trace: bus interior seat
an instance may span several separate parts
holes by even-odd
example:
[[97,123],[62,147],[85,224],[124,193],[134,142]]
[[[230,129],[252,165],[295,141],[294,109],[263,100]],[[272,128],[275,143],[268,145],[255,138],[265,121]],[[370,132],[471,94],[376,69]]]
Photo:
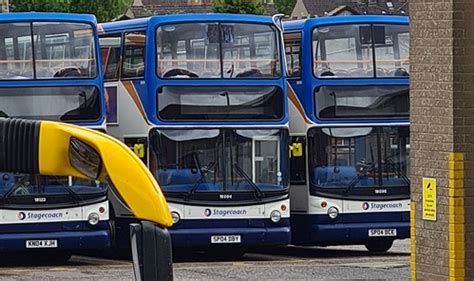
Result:
[[158,170],[156,177],[159,184],[162,185],[175,185],[192,184],[198,181],[201,177],[200,173],[194,169],[189,168],[177,169],[162,169]]
[[10,173],[0,172],[0,194],[10,190],[15,184],[15,177],[13,173]]
[[367,73],[366,72],[364,69],[360,68],[354,68],[352,69],[351,69],[347,72],[349,73],[348,76],[353,77],[365,77]]
[[314,169],[314,176],[317,182],[320,182],[325,184],[344,183],[348,183],[357,176],[357,172],[355,167],[351,166],[340,166],[336,165],[336,166],[331,165],[329,166],[319,166]]
[[407,77],[409,76],[409,72],[404,68],[402,67],[400,67],[396,69],[393,72],[393,76],[398,77]]

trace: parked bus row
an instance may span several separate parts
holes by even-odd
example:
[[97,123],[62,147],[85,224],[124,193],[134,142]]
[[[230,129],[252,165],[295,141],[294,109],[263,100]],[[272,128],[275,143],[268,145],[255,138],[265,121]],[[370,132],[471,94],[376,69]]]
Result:
[[[63,121],[103,131],[123,141],[148,167],[167,199],[174,225],[170,230],[173,247],[208,251],[214,254],[238,256],[255,247],[292,244],[303,245],[364,244],[370,251],[387,251],[394,239],[409,238],[409,50],[408,18],[392,16],[358,16],[332,17],[282,23],[279,17],[217,14],[174,15],[98,24],[92,16],[36,14],[1,14],[0,22],[0,116]],[[92,181],[71,177],[58,177],[0,172],[0,234],[10,239],[0,250],[52,250],[66,258],[74,251],[88,249],[130,248],[130,223],[137,221],[129,208],[107,182]]]

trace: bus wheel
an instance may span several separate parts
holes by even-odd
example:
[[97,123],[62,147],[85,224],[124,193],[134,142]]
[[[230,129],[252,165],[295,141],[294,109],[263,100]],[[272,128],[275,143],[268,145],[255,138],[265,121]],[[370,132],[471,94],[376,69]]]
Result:
[[368,251],[373,252],[386,252],[391,248],[393,244],[393,240],[371,240],[373,241],[368,241],[365,245]]

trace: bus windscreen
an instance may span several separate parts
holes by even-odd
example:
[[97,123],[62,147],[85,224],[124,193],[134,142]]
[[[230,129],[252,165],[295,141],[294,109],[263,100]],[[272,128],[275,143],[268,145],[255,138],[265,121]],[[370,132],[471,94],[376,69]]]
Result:
[[97,67],[97,63],[95,53],[95,39],[93,29],[90,24],[80,23],[54,22],[34,22],[30,23],[0,23],[0,80],[36,79],[85,78],[91,78],[96,77]]
[[348,25],[323,26],[314,29],[313,34],[314,75],[319,78],[339,78],[343,77],[358,78],[370,78],[377,77],[381,78],[400,77],[407,77],[409,68],[409,34],[408,25],[357,24]]
[[224,192],[241,191],[262,193],[268,191],[280,191],[286,188],[287,147],[282,145],[287,137],[287,131],[275,129],[210,129],[177,130],[170,129],[160,130],[156,129],[151,134],[151,160],[150,169],[155,175],[160,185],[165,192],[182,192],[186,193],[203,192]]
[[160,26],[156,31],[157,45],[157,75],[163,78],[275,78],[280,77],[281,73],[276,29],[269,25],[261,24],[227,23],[219,23],[186,23]]

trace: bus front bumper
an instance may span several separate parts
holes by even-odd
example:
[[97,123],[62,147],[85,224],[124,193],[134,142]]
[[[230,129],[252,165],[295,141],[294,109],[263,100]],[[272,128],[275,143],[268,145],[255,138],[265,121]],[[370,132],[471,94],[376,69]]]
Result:
[[[69,251],[95,249],[98,250],[109,248],[111,244],[110,232],[107,230],[93,230],[89,231],[64,231],[56,232],[34,233],[20,233],[0,234],[0,251],[14,251],[16,252],[38,250],[54,250]],[[34,244],[38,245],[38,240],[43,240],[56,241],[56,247],[36,246],[35,248]],[[29,241],[37,241],[35,242],[27,242]],[[27,245],[31,245],[28,248]]]

